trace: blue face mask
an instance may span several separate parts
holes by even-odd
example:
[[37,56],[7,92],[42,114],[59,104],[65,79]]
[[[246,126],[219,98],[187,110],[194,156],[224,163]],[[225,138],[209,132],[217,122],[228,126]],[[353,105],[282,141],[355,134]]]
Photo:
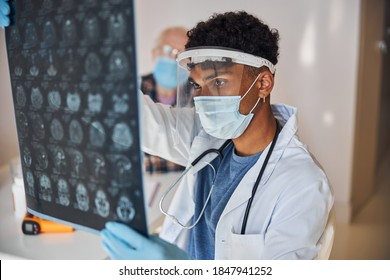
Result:
[[249,92],[257,80],[259,75],[252,84],[246,93],[242,96],[204,96],[194,97],[195,109],[198,114],[203,127],[208,134],[220,139],[233,139],[241,136],[248,126],[254,116],[253,111],[260,101],[260,97],[254,106],[248,114],[244,115],[239,112],[240,102]]
[[153,74],[155,78],[157,83],[162,87],[168,89],[176,89],[177,85],[177,64],[175,59],[167,57],[158,57],[155,66],[153,70]]

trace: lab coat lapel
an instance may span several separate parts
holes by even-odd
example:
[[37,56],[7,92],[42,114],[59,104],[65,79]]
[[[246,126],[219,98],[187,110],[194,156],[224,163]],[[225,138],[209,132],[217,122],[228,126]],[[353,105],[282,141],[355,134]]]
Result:
[[[282,130],[279,134],[278,139],[267,165],[262,177],[256,193],[258,195],[262,187],[267,183],[283,153],[288,144],[294,136],[297,130],[296,121],[296,112],[293,108],[288,112],[281,112],[277,111],[278,105],[273,108],[275,110],[274,114],[275,116],[283,126]],[[252,190],[271,145],[271,142],[266,149],[262,153],[260,157],[253,167],[251,168],[243,178],[233,193],[224,210],[221,216],[221,218],[228,213],[249,200],[252,194]]]

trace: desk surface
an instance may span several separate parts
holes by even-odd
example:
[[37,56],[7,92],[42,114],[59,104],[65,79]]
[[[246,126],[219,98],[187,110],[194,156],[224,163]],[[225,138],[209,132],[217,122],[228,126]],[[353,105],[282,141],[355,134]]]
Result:
[[[34,236],[24,235],[21,229],[21,219],[14,215],[11,185],[12,184],[8,166],[0,166],[0,259],[10,258],[35,259],[56,259],[60,260],[67,259],[81,259],[96,260],[108,258],[107,254],[102,247],[100,236],[85,231],[77,230],[71,233],[45,233]],[[161,182],[162,187],[158,187],[157,197],[156,202],[149,206],[148,213],[151,231],[155,231],[161,222],[161,215],[158,211],[158,199],[162,194],[167,185],[177,174],[173,173],[167,175],[157,176],[145,176],[147,198],[153,191],[156,183]]]

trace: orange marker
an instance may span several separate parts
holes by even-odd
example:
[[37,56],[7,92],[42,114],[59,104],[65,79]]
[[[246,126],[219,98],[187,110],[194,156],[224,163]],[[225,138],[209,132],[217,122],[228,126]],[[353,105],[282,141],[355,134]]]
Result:
[[58,223],[42,219],[31,214],[27,212],[26,212],[25,216],[23,219],[22,226],[22,230],[24,234],[31,235],[36,235],[40,233],[50,232],[54,233],[54,232],[58,233],[59,232],[73,232],[74,230],[72,227],[68,226]]

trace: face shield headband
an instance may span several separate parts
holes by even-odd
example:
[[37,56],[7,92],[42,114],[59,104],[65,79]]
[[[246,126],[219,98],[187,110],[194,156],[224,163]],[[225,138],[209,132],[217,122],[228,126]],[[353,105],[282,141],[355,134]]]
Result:
[[276,69],[274,65],[268,60],[264,58],[256,56],[246,53],[238,51],[225,49],[207,48],[203,48],[201,49],[189,49],[180,53],[176,60],[180,68],[188,69],[192,65],[200,63],[207,61],[220,62],[231,62],[259,68],[265,65],[273,75]]

